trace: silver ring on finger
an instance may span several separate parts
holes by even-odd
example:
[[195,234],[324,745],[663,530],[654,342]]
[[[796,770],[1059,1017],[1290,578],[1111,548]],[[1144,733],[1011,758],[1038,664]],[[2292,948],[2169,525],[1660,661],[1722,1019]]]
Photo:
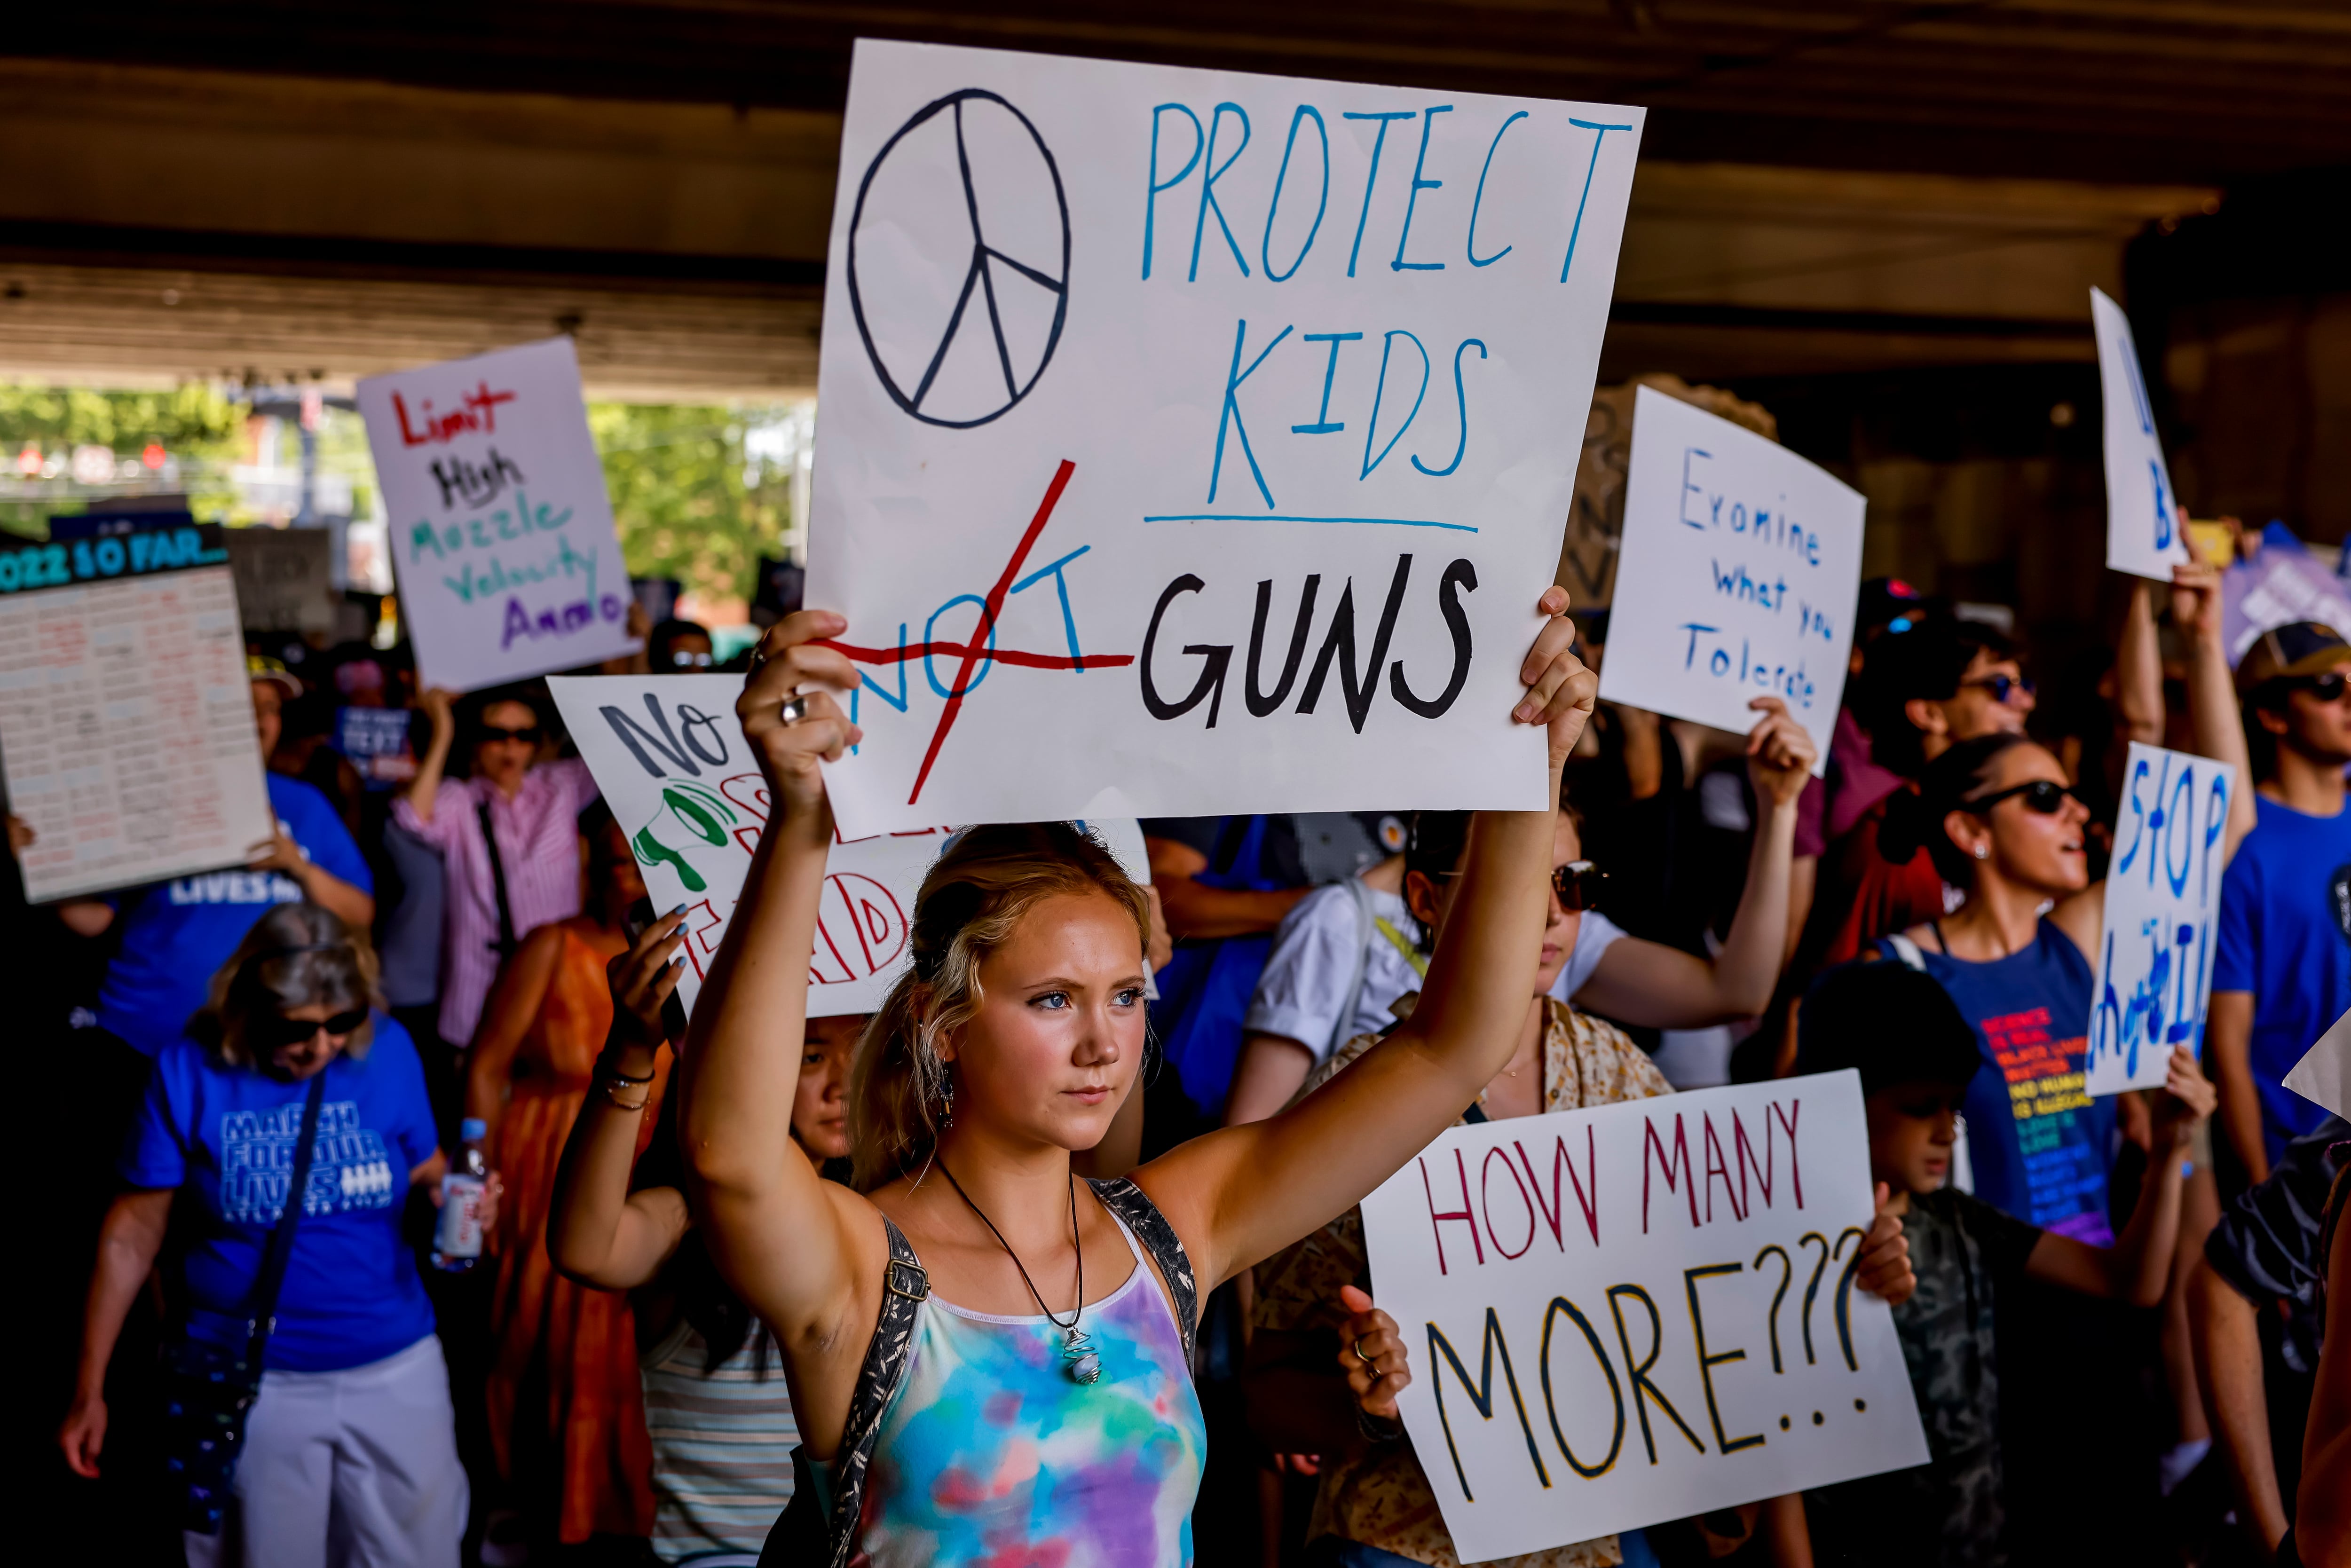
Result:
[[1376,1361],[1371,1356],[1366,1354],[1361,1348],[1361,1336],[1356,1336],[1351,1347],[1353,1352],[1360,1362],[1366,1366],[1376,1369]]
[[810,698],[803,694],[794,693],[782,700],[778,707],[779,722],[788,727],[795,725],[803,719],[810,710]]

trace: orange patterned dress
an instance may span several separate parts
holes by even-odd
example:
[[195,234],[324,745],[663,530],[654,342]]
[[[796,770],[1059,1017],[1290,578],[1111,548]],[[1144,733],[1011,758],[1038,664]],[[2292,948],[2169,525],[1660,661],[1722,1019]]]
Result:
[[[554,1272],[546,1237],[559,1161],[609,1030],[612,1009],[604,965],[620,946],[600,946],[575,924],[565,924],[557,965],[538,1016],[517,1048],[511,1097],[496,1130],[490,1158],[507,1185],[493,1247],[498,1270],[492,1308],[493,1358],[486,1392],[492,1435],[502,1475],[514,1480],[519,1451],[533,1472],[544,1466],[559,1470],[559,1539],[570,1545],[601,1532],[645,1538],[653,1531],[652,1455],[644,1418],[632,1317],[627,1295],[580,1287]],[[663,1050],[640,1133],[639,1154],[650,1139],[671,1061]]]

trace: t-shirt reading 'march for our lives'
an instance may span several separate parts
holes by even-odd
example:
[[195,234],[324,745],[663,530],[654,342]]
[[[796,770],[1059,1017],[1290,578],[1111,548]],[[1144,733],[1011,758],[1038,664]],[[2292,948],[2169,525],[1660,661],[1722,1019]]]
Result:
[[[1976,1032],[1983,1065],[1967,1089],[1963,1107],[1976,1197],[2013,1217],[2095,1245],[2113,1245],[2108,1206],[2108,1156],[2115,1127],[2114,1100],[2090,1098],[2085,1086],[2086,1030],[2095,978],[2088,959],[2064,932],[2043,918],[2032,945],[2005,958],[1979,964],[1921,949],[1919,964],[1941,984]],[[1879,951],[1890,959],[1899,955],[1883,942]]]

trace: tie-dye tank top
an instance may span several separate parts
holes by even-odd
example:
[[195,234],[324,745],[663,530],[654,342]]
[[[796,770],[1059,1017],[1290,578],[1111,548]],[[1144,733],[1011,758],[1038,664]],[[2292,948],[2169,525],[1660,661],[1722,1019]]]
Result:
[[1081,1325],[1102,1359],[1100,1381],[1080,1385],[1064,1371],[1063,1333],[1043,1316],[1004,1316],[967,1311],[931,1294],[918,1309],[905,1375],[882,1422],[863,1497],[862,1558],[875,1568],[1185,1568],[1192,1560],[1190,1518],[1205,1459],[1206,1428],[1177,1328],[1160,1284],[1122,1222],[1136,1266],[1125,1285],[1085,1309]]

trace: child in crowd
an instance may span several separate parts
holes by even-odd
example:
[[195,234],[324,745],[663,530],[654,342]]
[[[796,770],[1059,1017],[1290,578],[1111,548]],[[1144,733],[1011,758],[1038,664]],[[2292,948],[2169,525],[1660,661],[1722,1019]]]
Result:
[[2147,1308],[2160,1301],[2169,1276],[2184,1189],[2181,1156],[2195,1125],[2212,1112],[2218,1096],[2186,1048],[2176,1049],[2153,1113],[2155,1156],[2132,1216],[2110,1250],[2016,1219],[1950,1185],[1956,1111],[1981,1063],[1976,1035],[1945,989],[1929,976],[1894,961],[1854,964],[1823,978],[1802,1010],[1802,1071],[1859,1070],[1865,1092],[1873,1178],[1890,1189],[1890,1209],[1903,1218],[1917,1287],[1894,1315],[1933,1458],[1927,1466],[1866,1478],[1810,1493],[1808,1508],[1817,1561],[1823,1564],[1994,1565],[2008,1561],[2000,1433],[2000,1363],[1994,1331],[1996,1300],[2024,1279]]

